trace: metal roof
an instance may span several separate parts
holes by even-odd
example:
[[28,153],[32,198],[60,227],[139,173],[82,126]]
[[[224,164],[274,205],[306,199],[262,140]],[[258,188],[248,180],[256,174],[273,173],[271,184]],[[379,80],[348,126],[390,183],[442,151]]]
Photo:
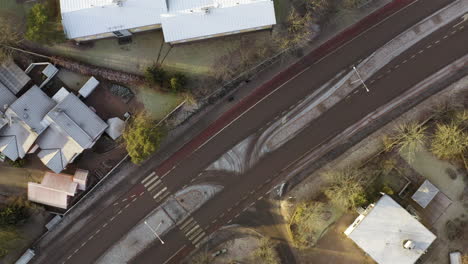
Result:
[[1,83],[0,84],[0,113],[5,113],[5,112],[8,107],[9,106],[17,99],[15,95],[5,86]]
[[92,147],[97,139],[100,137],[107,127],[106,123],[78,98],[74,94],[70,93],[47,114],[49,120],[54,123],[74,140],[83,148],[88,148]]
[[429,181],[425,180],[423,184],[419,187],[417,191],[413,194],[412,199],[418,203],[421,207],[426,208],[427,206],[434,198],[439,192],[439,189],[435,186]]
[[5,62],[7,63],[0,64],[0,83],[2,83],[15,95],[31,80],[29,76],[22,70],[12,61]]
[[18,118],[26,123],[29,127],[31,129],[38,134],[42,133],[47,126],[41,123],[46,114],[57,104],[41,90],[37,86],[33,86],[10,106],[10,109],[15,113]]
[[67,36],[71,39],[111,32],[120,30],[136,28],[140,27],[160,24],[160,14],[166,12],[166,0],[123,0],[119,1],[107,0],[60,0],[62,18],[62,22]]
[[[423,254],[436,238],[436,236],[397,203],[389,195],[384,195],[375,205],[367,215],[360,215],[361,221],[356,225],[350,226],[351,230],[344,231],[355,243],[375,260],[378,264],[392,264],[396,263],[403,264],[413,264]],[[411,239],[415,246],[415,249],[407,249],[403,247],[403,242]]]
[[91,77],[80,89],[78,93],[85,98],[87,98],[95,89],[99,84],[99,81],[93,77]]
[[164,36],[166,42],[180,42],[186,40],[208,37],[219,34],[236,33],[246,30],[253,30],[276,24],[276,21],[273,1],[269,0],[197,0],[193,1],[185,0],[168,0],[169,12],[161,15],[161,19]]
[[68,195],[65,193],[36,183],[28,182],[28,200],[31,201],[47,205],[64,209],[67,209],[68,205]]

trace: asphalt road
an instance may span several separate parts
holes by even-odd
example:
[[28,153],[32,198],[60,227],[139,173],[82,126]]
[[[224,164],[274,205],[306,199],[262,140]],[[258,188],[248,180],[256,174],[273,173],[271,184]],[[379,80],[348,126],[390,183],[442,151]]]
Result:
[[[193,214],[193,219],[204,229],[205,237],[240,213],[253,202],[270,190],[275,181],[274,176],[290,163],[309,150],[324,142],[331,135],[336,134],[374,110],[397,96],[407,89],[444,66],[467,53],[468,34],[465,29],[454,29],[451,25],[433,34],[391,62],[387,67],[376,74],[368,83],[371,92],[367,93],[361,88],[349,98],[339,103],[319,118],[297,136],[282,147],[264,158],[248,172],[235,178],[223,179],[224,190]],[[164,176],[161,186],[167,187],[167,193],[174,193],[189,183],[213,161],[241,140],[260,129],[267,123],[342,70],[348,68],[370,54],[398,34],[451,1],[421,0],[372,28],[317,63],[310,61],[310,68],[293,78],[222,131],[196,151],[184,159],[172,170]],[[58,240],[51,244],[46,257],[37,263],[92,263],[147,214],[159,205],[153,198],[154,192],[159,190],[146,191],[142,184],[137,184],[125,197],[112,206],[87,220],[87,224],[69,240]],[[134,263],[177,263],[181,256],[193,249],[193,244],[180,230],[175,229],[163,237],[166,242],[163,246],[157,243],[138,257]],[[146,175],[136,175],[143,179]]]

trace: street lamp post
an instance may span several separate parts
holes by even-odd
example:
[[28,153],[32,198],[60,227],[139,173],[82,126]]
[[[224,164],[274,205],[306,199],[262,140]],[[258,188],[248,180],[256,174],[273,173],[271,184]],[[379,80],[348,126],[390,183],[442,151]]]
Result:
[[366,90],[366,92],[369,92],[369,90],[367,86],[363,80],[362,79],[360,75],[355,66],[353,66],[353,69],[357,75],[359,79],[363,85]]
[[159,236],[156,231],[161,225],[162,223],[161,221],[158,226],[157,225],[156,230],[151,227],[147,222],[148,221],[144,221],[144,223],[153,233],[160,241],[162,244],[166,244],[164,242]]

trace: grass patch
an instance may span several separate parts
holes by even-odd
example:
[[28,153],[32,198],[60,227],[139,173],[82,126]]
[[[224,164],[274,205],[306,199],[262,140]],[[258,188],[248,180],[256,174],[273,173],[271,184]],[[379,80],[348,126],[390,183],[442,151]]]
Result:
[[162,119],[176,107],[184,100],[182,96],[176,94],[170,93],[166,93],[145,87],[139,87],[137,90],[138,92],[136,96],[138,100],[143,104],[146,111],[150,114],[153,119],[158,120]]

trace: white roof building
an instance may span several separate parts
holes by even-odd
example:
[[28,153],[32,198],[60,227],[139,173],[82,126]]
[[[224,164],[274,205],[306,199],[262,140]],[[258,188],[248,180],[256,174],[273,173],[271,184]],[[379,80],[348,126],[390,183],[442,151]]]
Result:
[[267,28],[271,27],[276,21],[273,1],[269,0],[168,0],[168,13],[161,15],[162,25],[165,41],[172,43],[178,43],[208,38],[224,35],[239,33]]
[[165,42],[178,43],[219,36],[269,28],[276,23],[273,0],[61,0],[62,23],[68,38],[83,41],[114,36],[126,36],[134,32],[153,29],[163,27]]
[[439,189],[435,186],[430,182],[430,181],[426,180],[424,182],[413,195],[412,198],[415,201],[423,208],[426,208],[427,206],[434,198],[439,192]]
[[112,36],[113,32],[127,30],[137,29],[136,31],[147,30],[143,27],[148,27],[148,29],[158,28],[161,23],[160,18],[160,14],[166,12],[166,0],[60,0],[60,4],[62,19],[62,23],[68,38],[81,41]]
[[374,205],[371,205],[366,211],[357,218],[354,222],[344,233],[350,238],[379,264],[414,264],[419,258],[428,248],[437,237],[389,196],[385,195]]

